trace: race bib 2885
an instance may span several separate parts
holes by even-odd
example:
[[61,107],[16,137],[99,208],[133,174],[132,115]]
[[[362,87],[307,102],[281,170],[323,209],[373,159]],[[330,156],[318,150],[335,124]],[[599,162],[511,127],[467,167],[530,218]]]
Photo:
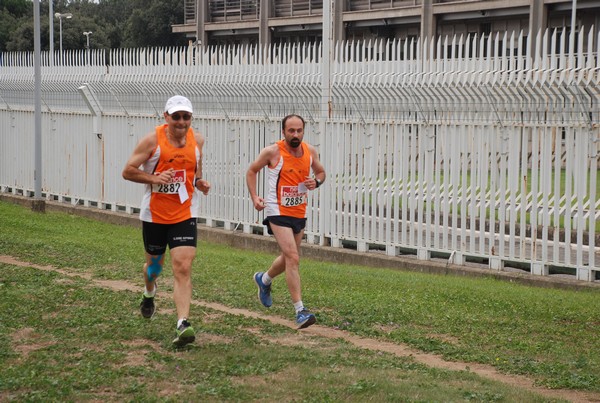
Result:
[[301,205],[307,203],[307,192],[300,193],[298,190],[298,186],[281,186],[281,205],[285,207],[292,207]]

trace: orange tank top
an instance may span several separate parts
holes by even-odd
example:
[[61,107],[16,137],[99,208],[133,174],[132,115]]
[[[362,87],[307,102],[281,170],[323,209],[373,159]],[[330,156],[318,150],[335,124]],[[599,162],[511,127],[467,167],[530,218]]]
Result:
[[309,176],[312,163],[312,157],[306,143],[300,143],[304,154],[300,157],[295,157],[288,152],[285,144],[285,140],[281,140],[276,143],[278,145],[280,153],[280,159],[277,165],[273,168],[268,168],[268,191],[266,199],[266,203],[265,216],[276,216],[278,215],[299,218],[306,218],[306,207],[308,191],[303,183],[307,176]]
[[171,168],[175,169],[175,174],[171,182],[165,185],[146,185],[146,191],[141,205],[140,220],[156,223],[167,224],[174,224],[198,216],[198,195],[194,187],[194,179],[200,154],[192,127],[187,131],[185,146],[179,148],[172,145],[168,140],[166,132],[167,125],[156,126],[157,146],[153,151],[150,158],[143,164],[142,169],[150,174],[157,174]]

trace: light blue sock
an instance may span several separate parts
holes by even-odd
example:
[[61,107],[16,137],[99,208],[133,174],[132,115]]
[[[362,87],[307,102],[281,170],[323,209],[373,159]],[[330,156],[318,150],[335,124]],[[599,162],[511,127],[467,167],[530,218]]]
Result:
[[304,309],[303,302],[301,301],[297,301],[299,302],[294,303],[294,307],[297,314],[298,313]]

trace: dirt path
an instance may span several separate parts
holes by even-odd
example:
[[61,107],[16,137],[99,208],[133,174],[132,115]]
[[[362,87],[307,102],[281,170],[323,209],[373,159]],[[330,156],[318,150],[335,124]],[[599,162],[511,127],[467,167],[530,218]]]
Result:
[[[299,336],[304,335],[309,335],[335,339],[342,339],[360,348],[385,352],[401,357],[411,357],[416,361],[430,367],[456,371],[468,371],[483,377],[509,385],[528,390],[550,398],[561,398],[573,402],[600,402],[600,394],[588,392],[560,389],[551,389],[535,386],[531,379],[521,376],[509,375],[498,372],[495,368],[483,364],[447,361],[439,356],[412,349],[404,345],[360,337],[347,332],[318,325],[314,325],[299,332]],[[6,255],[0,255],[0,263],[8,264],[21,267],[29,267],[41,270],[56,272],[69,277],[79,277],[84,278],[101,287],[117,291],[126,290],[136,292],[140,291],[140,287],[131,283],[123,281],[93,279],[90,274],[78,273],[50,266],[43,266],[22,261]],[[193,299],[193,304],[229,314],[237,315],[269,321],[275,324],[295,329],[297,325],[293,322],[276,316],[269,316],[253,311],[245,309],[233,308],[217,303],[212,303]],[[169,297],[168,293],[164,293],[164,297]]]

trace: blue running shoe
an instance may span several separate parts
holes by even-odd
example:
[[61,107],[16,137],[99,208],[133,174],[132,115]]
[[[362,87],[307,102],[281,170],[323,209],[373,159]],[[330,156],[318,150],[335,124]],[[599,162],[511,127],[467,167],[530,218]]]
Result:
[[258,288],[258,296],[259,300],[262,304],[264,306],[268,308],[272,305],[271,289],[271,285],[263,285],[262,279],[264,272],[258,272],[254,274],[254,280]]
[[310,326],[316,322],[316,318],[314,314],[305,309],[303,309],[303,310],[297,313],[296,320],[297,326],[298,324],[298,329],[302,329],[306,328]]

